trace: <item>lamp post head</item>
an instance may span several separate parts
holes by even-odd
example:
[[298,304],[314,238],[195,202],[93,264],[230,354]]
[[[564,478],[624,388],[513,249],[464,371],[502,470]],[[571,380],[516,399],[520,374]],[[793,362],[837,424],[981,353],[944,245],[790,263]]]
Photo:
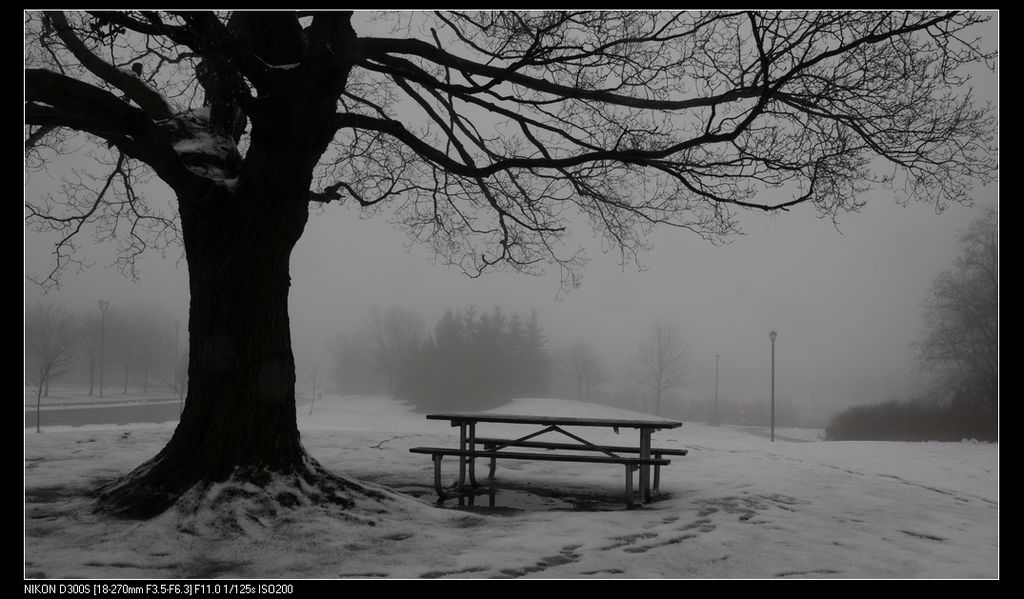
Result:
[[106,312],[106,311],[109,307],[109,302],[105,300],[100,300],[99,303],[99,308],[102,312]]
[[720,356],[721,355],[717,354],[715,355],[716,361],[719,360]]
[[769,334],[770,340],[774,343],[778,334],[775,330],[772,330]]

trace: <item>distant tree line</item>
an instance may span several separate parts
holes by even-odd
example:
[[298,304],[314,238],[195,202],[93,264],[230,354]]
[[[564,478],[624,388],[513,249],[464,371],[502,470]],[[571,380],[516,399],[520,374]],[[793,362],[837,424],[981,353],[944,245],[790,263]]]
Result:
[[433,330],[405,360],[397,378],[396,396],[413,402],[422,407],[460,409],[485,409],[499,405],[514,397],[545,396],[551,365],[542,329],[535,311],[525,321],[517,313],[507,315],[496,306],[490,313],[478,313],[472,308],[465,311],[447,311],[436,324]]
[[[100,368],[103,368],[104,392],[127,394],[129,386],[148,393],[153,386],[176,389],[184,385],[184,366],[188,362],[180,356],[175,361],[175,334],[173,322],[148,310],[125,312],[112,308],[103,316],[97,309],[78,314],[54,303],[36,303],[26,308],[25,332],[26,383],[37,392],[38,398],[49,396],[49,385],[55,381],[64,381],[87,385],[89,396],[99,395]],[[179,348],[187,347],[184,331],[180,331]]]
[[997,440],[996,430],[984,413],[962,402],[938,403],[929,399],[919,399],[907,401],[894,400],[881,403],[848,408],[831,419],[825,429],[825,437],[829,440],[941,441],[959,441],[966,439],[993,441]]
[[396,307],[385,309],[374,306],[357,328],[337,333],[327,346],[332,358],[335,389],[342,394],[363,394],[394,393],[396,379],[411,357],[418,349],[423,339],[425,327],[423,319],[411,311]]
[[960,236],[962,251],[953,268],[942,272],[937,276],[925,304],[924,329],[916,347],[921,368],[931,375],[930,395],[938,401],[987,418],[993,433],[997,423],[999,375],[998,371],[998,215],[994,208],[988,207]]
[[76,324],[72,315],[62,308],[52,305],[36,304],[26,311],[26,383],[35,390],[37,416],[36,423],[36,433],[40,432],[40,420],[38,416],[43,395],[48,394],[50,382],[63,375],[70,369],[74,359]]
[[428,409],[488,409],[518,397],[554,397],[609,404],[660,414],[678,415],[682,409],[680,398],[674,391],[688,383],[686,347],[680,327],[669,319],[656,319],[639,340],[624,370],[631,386],[613,394],[602,390],[613,377],[600,347],[579,339],[551,350],[535,310],[526,318],[496,306],[488,312],[449,309],[429,330],[419,315],[403,308],[373,308],[357,327],[336,334],[327,347],[332,356],[334,387],[341,395],[386,393]]
[[571,381],[577,391],[573,397],[579,401],[591,401],[594,390],[607,382],[609,378],[603,359],[590,345],[577,341],[558,353],[558,363],[560,374]]
[[932,377],[924,396],[914,401],[895,401],[851,408],[835,416],[826,428],[826,438],[840,440],[960,440],[966,438],[995,441],[998,437],[999,382],[998,329],[998,216],[995,208],[987,208],[960,236],[961,252],[952,269],[941,272],[936,278],[924,304],[924,329],[916,346],[920,367]]
[[547,395],[552,365],[543,331],[536,311],[525,319],[517,313],[507,314],[499,306],[482,314],[472,307],[466,310],[447,310],[429,332],[420,316],[400,308],[379,309],[375,307],[355,330],[338,333],[327,346],[333,357],[335,386],[340,393],[387,393],[426,409],[488,409],[516,397]]

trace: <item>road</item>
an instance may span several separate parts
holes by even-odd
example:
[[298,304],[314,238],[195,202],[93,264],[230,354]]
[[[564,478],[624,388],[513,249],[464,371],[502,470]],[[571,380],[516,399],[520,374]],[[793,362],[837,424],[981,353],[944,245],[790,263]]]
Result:
[[[101,407],[95,406],[42,410],[42,426],[106,424],[153,423],[177,421],[179,417],[179,402],[175,400],[169,400]],[[35,429],[37,411],[28,408],[25,412],[25,427]]]

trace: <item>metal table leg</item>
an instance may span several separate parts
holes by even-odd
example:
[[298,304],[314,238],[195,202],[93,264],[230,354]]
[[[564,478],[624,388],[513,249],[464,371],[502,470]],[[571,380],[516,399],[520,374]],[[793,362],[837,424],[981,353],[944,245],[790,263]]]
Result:
[[[466,483],[466,456],[460,454],[459,459],[459,469],[458,490],[461,492]],[[464,422],[460,424],[460,451],[467,451],[467,426]]]
[[[475,489],[478,485],[475,476],[475,458],[469,456],[468,461],[468,467],[469,479],[471,486]],[[469,431],[468,446],[470,450],[475,450],[475,423],[469,423]]]
[[[660,465],[654,465],[654,477],[653,482],[652,493],[656,495],[658,493],[660,485]],[[655,459],[661,459],[661,453],[655,453],[654,456]]]
[[633,479],[633,471],[637,469],[637,466],[630,464],[625,464],[625,496],[627,508],[632,508],[635,504],[633,497],[633,487],[632,483]]
[[442,501],[446,496],[441,480],[441,467],[442,455],[435,452],[432,456],[434,464],[434,485],[440,501]]
[[[650,491],[650,466],[646,464],[640,466],[639,486],[641,495],[640,500],[643,504],[651,502]],[[652,430],[647,428],[641,428],[640,453],[640,459],[650,459],[651,438]]]

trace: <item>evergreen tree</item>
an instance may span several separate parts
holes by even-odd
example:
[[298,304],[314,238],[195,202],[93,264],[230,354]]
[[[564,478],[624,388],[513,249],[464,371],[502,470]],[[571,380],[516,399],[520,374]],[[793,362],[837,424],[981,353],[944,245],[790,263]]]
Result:
[[515,397],[542,394],[550,366],[539,321],[535,312],[525,326],[517,313],[507,317],[499,306],[488,313],[479,314],[472,307],[464,312],[448,310],[436,324],[432,335],[421,343],[398,376],[397,395],[422,407],[478,410],[487,409]]

